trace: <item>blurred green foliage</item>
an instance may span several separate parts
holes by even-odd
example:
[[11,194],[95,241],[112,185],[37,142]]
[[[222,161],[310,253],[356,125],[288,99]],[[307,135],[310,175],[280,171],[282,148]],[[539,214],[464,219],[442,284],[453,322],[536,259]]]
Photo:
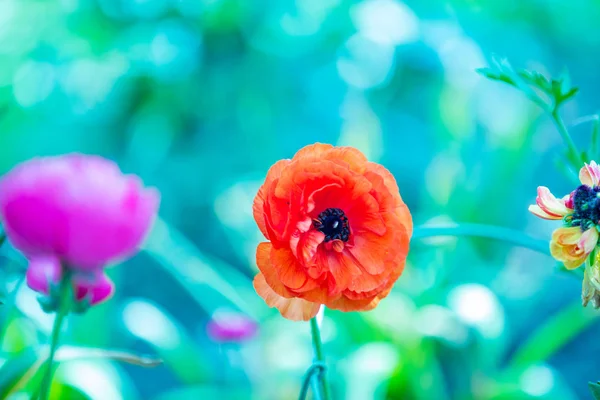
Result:
[[[125,171],[136,173],[162,191],[161,217],[141,254],[109,272],[119,288],[114,299],[80,316],[69,316],[62,343],[80,351],[62,360],[52,392],[55,399],[295,399],[312,356],[309,325],[284,320],[253,293],[254,251],[261,238],[250,211],[253,198],[270,164],[315,141],[355,146],[393,172],[417,225],[488,224],[512,229],[545,241],[555,225],[528,215],[526,206],[534,201],[536,185],[548,185],[554,193],[569,193],[573,184],[558,171],[565,149],[549,118],[519,91],[481,78],[474,70],[487,66],[491,53],[505,56],[516,65],[552,75],[567,69],[580,93],[560,109],[577,143],[593,160],[598,150],[584,148],[590,141],[591,125],[574,119],[597,111],[600,2],[595,1],[487,0],[410,1],[382,0],[1,0],[0,9],[0,173],[30,157],[76,151],[99,154],[117,161]],[[361,314],[326,311],[323,332],[335,399],[429,400],[589,399],[588,382],[600,379],[594,355],[600,352],[598,312],[580,307],[580,278],[559,272],[550,256],[489,237],[416,237],[405,272],[389,297],[374,311]],[[6,244],[0,251],[0,333],[0,388],[14,388],[13,400],[27,398],[28,385],[15,385],[43,359],[52,319],[40,310],[33,293],[21,283],[25,260]],[[241,343],[219,343],[208,337],[206,327],[214,314],[223,309],[238,311],[259,322],[259,335]],[[161,357],[165,363],[151,369],[125,363],[109,354],[90,356],[89,348],[125,352],[132,357]]]

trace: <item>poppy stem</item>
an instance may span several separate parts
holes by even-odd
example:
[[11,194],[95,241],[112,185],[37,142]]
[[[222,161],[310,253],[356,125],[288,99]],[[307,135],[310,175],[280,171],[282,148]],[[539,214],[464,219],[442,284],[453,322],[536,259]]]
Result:
[[326,368],[324,364],[318,362],[314,362],[306,373],[304,378],[299,397],[299,400],[306,400],[306,396],[308,395],[308,391],[312,380],[314,376],[322,371]]
[[50,352],[46,364],[46,368],[40,389],[39,400],[45,400],[49,399],[54,366],[54,360],[59,341],[62,326],[65,318],[69,313],[72,303],[71,298],[72,294],[71,283],[71,275],[68,270],[63,269],[63,278],[61,279],[60,286],[59,306],[57,310],[51,336]]
[[315,364],[321,365],[319,372],[316,376],[319,378],[320,385],[319,385],[322,390],[322,400],[331,400],[328,381],[326,376],[325,359],[321,337],[320,329],[316,317],[315,317],[310,320],[313,345],[314,350],[315,354]]

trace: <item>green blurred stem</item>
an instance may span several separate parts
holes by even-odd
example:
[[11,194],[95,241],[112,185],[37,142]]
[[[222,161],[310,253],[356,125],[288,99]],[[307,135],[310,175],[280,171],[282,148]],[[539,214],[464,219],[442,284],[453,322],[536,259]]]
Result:
[[413,239],[442,236],[472,236],[492,239],[509,243],[527,248],[550,256],[550,251],[548,241],[534,238],[519,231],[508,228],[483,224],[478,224],[467,223],[454,226],[438,227],[416,227],[413,234]]
[[63,272],[63,277],[60,283],[60,294],[59,301],[60,303],[56,315],[52,331],[50,348],[50,352],[46,364],[46,369],[43,378],[40,391],[40,400],[48,400],[49,398],[54,366],[54,360],[59,341],[62,326],[65,318],[68,314],[71,306],[71,275],[68,270],[64,269]]
[[580,154],[577,148],[560,115],[557,106],[552,110],[551,115],[552,119],[557,129],[564,141],[568,148],[570,157],[574,167],[577,169],[581,167],[581,159]]
[[8,321],[10,317],[11,312],[15,311],[18,312],[16,308],[16,297],[26,278],[26,276],[24,275],[19,278],[14,288],[8,297],[6,303],[2,304],[1,302],[3,310],[5,310],[4,315],[5,324],[0,328],[0,345],[1,345],[5,334],[9,324]]
[[318,376],[320,383],[320,387],[322,390],[322,396],[323,400],[331,400],[328,381],[327,380],[325,364],[325,360],[322,343],[320,329],[316,317],[315,317],[310,320],[313,345],[315,354],[315,358],[316,364],[322,365],[321,366]]

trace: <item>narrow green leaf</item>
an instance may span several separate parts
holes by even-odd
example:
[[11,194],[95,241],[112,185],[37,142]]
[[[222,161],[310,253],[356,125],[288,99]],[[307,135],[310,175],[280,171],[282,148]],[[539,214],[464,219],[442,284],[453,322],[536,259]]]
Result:
[[575,96],[579,91],[579,88],[575,87],[572,88],[562,95],[563,99],[565,100]]
[[588,382],[588,385],[590,389],[595,400],[600,400],[600,382],[595,382],[597,383],[592,382]]
[[515,87],[519,87],[518,86],[515,80],[506,74],[496,71],[490,68],[478,68],[476,72],[487,78],[491,80],[507,83]]
[[540,73],[536,71],[525,70],[521,70],[516,73],[522,79],[528,84],[539,89],[540,90],[549,95],[551,95],[554,89],[554,82],[550,82],[545,76]]
[[[26,386],[35,390],[41,380],[40,372],[47,359],[49,351],[48,345],[35,350],[30,349],[16,355],[8,354],[1,355],[8,360],[0,368],[0,399],[7,398],[8,395],[23,389]],[[83,359],[103,359],[123,362],[134,365],[145,367],[154,367],[160,365],[163,361],[154,357],[137,355],[125,351],[71,346],[63,346],[58,349],[55,360],[58,362],[65,362]]]
[[577,94],[579,90],[578,88],[572,88],[565,92],[560,92],[557,94],[555,94],[555,106],[556,108],[560,107],[563,103],[569,100]]
[[104,359],[123,362],[133,365],[144,367],[155,367],[162,364],[162,360],[153,356],[145,355],[138,355],[126,351],[118,350],[91,348],[68,346],[61,346],[57,352],[56,360],[60,362],[84,359]]
[[7,357],[7,361],[0,367],[0,399],[4,399],[8,397],[9,394],[19,389],[27,378],[33,375],[39,366],[35,367],[39,360],[38,352],[32,349],[28,349],[20,353]]
[[155,259],[195,300],[201,307],[210,312],[222,305],[224,301],[255,319],[259,319],[259,312],[266,309],[260,305],[262,301],[253,290],[250,279],[225,262],[208,256],[204,254],[180,232],[160,218],[155,221],[154,227],[143,248],[145,252]]
[[587,150],[586,152],[585,150],[581,152],[581,159],[585,162],[589,162],[589,156],[587,152]]
[[600,124],[600,116],[596,115],[594,120],[593,120],[591,137],[590,152],[591,159],[595,159],[598,155],[598,147]]
[[510,366],[515,368],[519,368],[546,360],[558,351],[565,345],[570,342],[595,322],[597,322],[600,315],[597,311],[591,309],[583,308],[581,304],[578,302],[570,305],[562,310],[546,321],[535,330],[520,347],[516,352],[511,361]]

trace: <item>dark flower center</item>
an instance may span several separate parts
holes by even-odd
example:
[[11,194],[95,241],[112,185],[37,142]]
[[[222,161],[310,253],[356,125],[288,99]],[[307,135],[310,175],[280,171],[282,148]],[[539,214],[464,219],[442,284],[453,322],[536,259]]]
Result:
[[347,218],[342,210],[337,208],[329,208],[319,214],[317,219],[313,223],[315,228],[320,231],[325,235],[324,241],[327,242],[337,239],[346,242],[348,241],[350,233],[349,223]]
[[596,187],[592,188],[586,185],[581,185],[576,190],[573,196],[573,202],[574,212],[572,216],[572,221],[571,225],[576,226],[582,226],[583,229],[587,229],[588,225],[598,223],[600,220],[600,187]]

